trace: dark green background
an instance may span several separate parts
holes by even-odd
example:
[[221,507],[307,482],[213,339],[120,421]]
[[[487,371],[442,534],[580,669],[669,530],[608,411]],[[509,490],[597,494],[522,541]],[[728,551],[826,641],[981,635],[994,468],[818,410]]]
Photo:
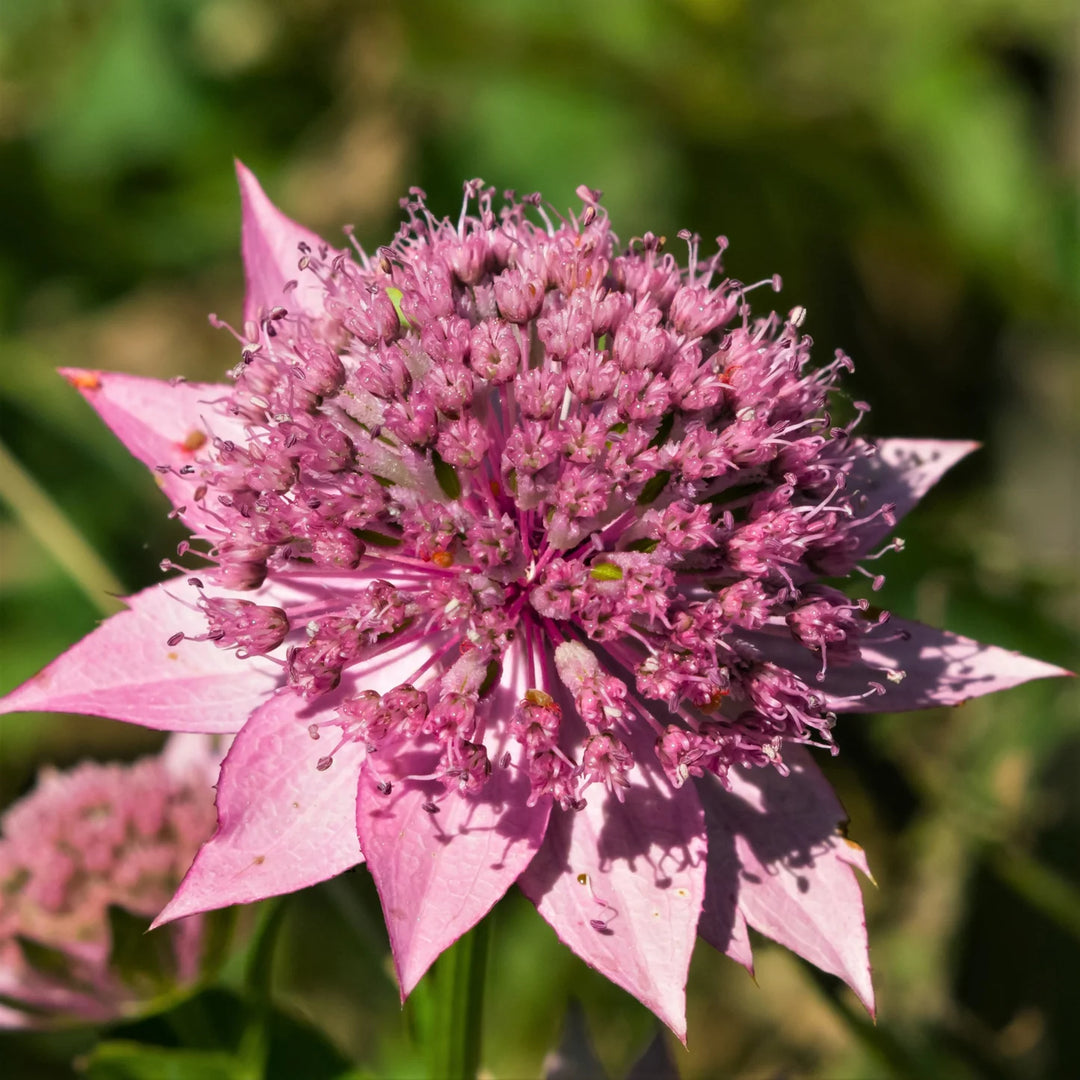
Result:
[[[0,690],[16,684],[94,626],[107,571],[129,591],[148,584],[178,537],[151,482],[54,371],[59,364],[214,379],[234,361],[231,338],[207,327],[207,312],[238,319],[242,284],[232,156],[246,160],[284,210],[334,238],[345,221],[370,245],[390,237],[404,189],[419,183],[438,212],[457,213],[462,180],[474,176],[569,207],[577,183],[600,187],[624,241],[648,229],[673,237],[680,227],[732,239],[726,267],[743,281],[782,273],[785,307],[804,304],[821,359],[842,346],[858,364],[848,388],[873,404],[867,432],[982,439],[985,449],[954,472],[902,528],[909,551],[887,559],[886,607],[1077,667],[1078,413],[1080,34],[1070,0],[716,0],[515,0],[379,5],[340,0],[9,0],[0,7],[0,369],[4,443],[27,477],[3,465]],[[1075,685],[1037,684],[951,711],[843,721],[840,758],[827,763],[879,880],[866,894],[881,1015],[873,1030],[847,996],[780,949],[761,946],[757,983],[703,945],[695,958],[689,992],[690,1054],[675,1053],[684,1077],[1045,1076],[1080,1075],[1080,784],[1080,730]],[[364,871],[290,901],[275,987],[281,1005],[325,1028],[341,1049],[378,1075],[407,1074],[409,1015],[399,1012],[369,879]],[[573,958],[519,896],[497,911],[484,1061],[495,1076],[536,1075],[572,992],[582,997],[599,1055],[618,1076],[651,1035],[648,1013]],[[32,716],[0,723],[2,802],[26,792],[39,762],[135,755],[158,737],[104,720]],[[0,1050],[32,1077],[69,1051],[59,1038],[3,1037]],[[49,515],[57,506],[75,531],[68,536]]]

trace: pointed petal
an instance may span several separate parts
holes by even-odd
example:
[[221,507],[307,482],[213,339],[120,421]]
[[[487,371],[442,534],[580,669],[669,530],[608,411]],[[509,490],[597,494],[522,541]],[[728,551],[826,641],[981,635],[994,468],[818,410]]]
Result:
[[209,514],[194,502],[193,494],[202,481],[197,472],[191,475],[177,475],[180,469],[195,462],[206,442],[214,437],[245,439],[242,426],[236,418],[225,415],[217,405],[232,389],[224,385],[168,382],[139,376],[65,368],[60,371],[96,411],[133,456],[153,470],[158,466],[171,466],[173,471],[166,473],[154,471],[155,480],[176,508],[187,506],[187,511],[180,516],[194,532],[205,535]]
[[[591,966],[635,996],[685,1041],[685,984],[705,892],[706,844],[703,810],[694,791],[689,785],[675,792],[663,779],[650,785],[639,779],[630,788],[623,803],[590,790],[587,807],[579,811],[555,811],[542,849],[520,880],[520,886],[564,943]],[[639,772],[644,758],[638,755]]]
[[184,584],[173,579],[128,598],[129,610],[114,615],[39,673],[0,701],[0,713],[19,711],[65,712],[110,717],[164,730],[222,733],[238,731],[249,715],[281,681],[280,669],[269,660],[257,657],[245,661],[209,642],[183,642],[171,649],[166,642],[178,630],[195,635],[205,631],[204,616],[173,597]]
[[223,763],[217,787],[218,828],[213,837],[203,845],[173,899],[155,920],[154,927],[187,915],[294,891],[334,876],[363,861],[353,824],[356,779],[365,755],[363,744],[349,741],[335,751],[332,767],[320,772],[316,764],[329,750],[326,739],[313,740],[307,731],[322,703],[312,706],[287,689],[256,710],[235,739]]
[[[437,956],[488,913],[532,859],[541,843],[551,808],[548,800],[532,808],[525,806],[530,787],[524,774],[497,767],[477,798],[451,793],[444,799],[442,785],[398,779],[405,774],[430,772],[438,759],[434,752],[398,750],[389,768],[380,760],[378,774],[364,771],[357,800],[357,832],[382,902],[403,1000],[409,994]],[[376,777],[393,781],[392,795],[383,796],[375,789]],[[426,813],[422,805],[438,799],[439,813]]]
[[[288,218],[268,198],[253,173],[237,160],[236,169],[242,204],[242,249],[247,285],[244,309],[244,322],[255,321],[278,305],[316,318],[323,313],[323,286],[313,272],[299,270],[298,263],[302,256],[299,245],[304,242],[313,251],[328,247],[319,236]],[[286,291],[284,287],[289,280],[297,283],[294,289]]]
[[[1073,674],[1063,668],[993,645],[983,645],[968,638],[908,620],[893,618],[865,636],[862,651],[862,663],[844,667],[830,667],[822,685],[829,703],[838,712],[871,713],[900,713],[913,708],[955,705],[1037,679]],[[870,680],[886,688],[884,693],[860,700]]]
[[[338,746],[333,724],[315,741],[308,730],[311,723],[330,720],[341,700],[363,689],[387,690],[406,680],[440,643],[440,637],[428,641],[394,646],[347,671],[338,690],[309,704],[291,691],[283,690],[256,710],[236,738],[222,766],[217,799],[219,826],[214,836],[203,846],[173,900],[159,916],[154,925],[195,912],[296,890],[333,876],[363,860],[355,827],[357,780],[366,754],[363,745],[350,741]],[[321,772],[316,766],[324,755],[333,755],[332,766]]]
[[[474,798],[446,791],[440,783],[419,783],[404,778],[431,773],[437,756],[434,750],[400,742],[397,748],[385,746],[369,760],[357,792],[356,821],[360,842],[380,895],[403,999],[408,995],[436,957],[488,913],[530,861],[541,844],[551,807],[546,802],[531,808],[526,805],[530,785],[523,772],[495,767],[483,790]],[[521,680],[526,677],[523,652],[516,647],[506,661],[502,679],[486,705],[490,716],[502,721],[522,694]],[[413,646],[412,663],[421,665],[439,644],[433,641],[424,652]],[[400,669],[397,679],[374,687],[382,692],[405,680],[408,673]],[[498,762],[505,747],[488,743],[489,760]],[[389,780],[394,787],[389,797],[379,793],[375,785],[381,780]],[[422,809],[425,802],[440,807],[436,815]]]
[[754,972],[753,954],[745,917],[738,906],[739,864],[735,849],[733,836],[721,830],[713,830],[709,836],[709,853],[706,878],[706,893],[698,928],[699,935],[715,948],[743,966],[752,976]]
[[792,772],[786,777],[771,769],[734,769],[728,774],[732,787],[729,792],[709,776],[697,784],[708,822],[710,855],[718,845],[733,848],[738,863],[737,904],[749,925],[822,969],[845,980],[872,1014],[874,1006],[862,896],[852,867],[867,869],[862,849],[843,838],[837,830],[847,817],[831,788],[804,747],[785,747],[784,758]]
[[[972,698],[1007,689],[1035,679],[1072,675],[1067,669],[906,619],[892,618],[866,636],[861,653],[865,669],[859,673],[858,667],[830,669],[823,687],[838,711],[881,712],[958,705]],[[852,704],[851,696],[865,691],[867,675],[884,686],[886,693]],[[905,674],[898,683],[888,678],[886,672]]]
[[[968,700],[1038,679],[1074,675],[1064,668],[913,621],[893,617],[863,637],[860,660],[846,665],[830,664],[823,682],[817,680],[821,657],[795,642],[788,632],[740,634],[740,638],[764,657],[795,672],[812,687],[821,688],[831,709],[838,712],[875,713],[960,705]],[[872,683],[882,687],[885,692],[866,694]]]
[[[897,522],[912,509],[949,469],[980,446],[978,442],[924,439],[883,439],[874,441],[879,453],[871,457],[859,459],[848,481],[848,490],[858,490],[866,499],[859,506],[861,516],[872,512],[887,504],[893,507],[894,518]],[[894,528],[878,517],[860,529],[860,554],[869,553]]]

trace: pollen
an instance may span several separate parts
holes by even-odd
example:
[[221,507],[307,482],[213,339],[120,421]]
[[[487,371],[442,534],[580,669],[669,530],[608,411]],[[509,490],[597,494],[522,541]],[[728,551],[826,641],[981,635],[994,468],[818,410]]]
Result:
[[180,444],[181,448],[188,452],[194,452],[202,448],[208,442],[206,433],[197,429],[192,429],[185,437]]
[[70,385],[80,390],[91,391],[100,389],[101,385],[101,380],[100,373],[92,371],[69,371],[65,376]]

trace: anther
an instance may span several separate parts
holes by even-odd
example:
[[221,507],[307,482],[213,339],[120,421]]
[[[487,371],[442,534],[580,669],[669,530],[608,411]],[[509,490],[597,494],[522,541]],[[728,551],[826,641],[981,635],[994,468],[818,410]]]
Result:
[[333,757],[328,755],[320,758],[317,763],[316,767],[318,771],[322,772],[328,770],[331,766],[333,762]]

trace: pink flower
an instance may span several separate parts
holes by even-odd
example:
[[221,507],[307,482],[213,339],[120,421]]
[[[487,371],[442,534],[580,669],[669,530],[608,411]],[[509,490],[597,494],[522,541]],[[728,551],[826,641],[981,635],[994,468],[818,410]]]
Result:
[[138,973],[137,957],[130,956],[122,972],[114,963],[110,909],[115,907],[150,921],[175,890],[200,844],[212,834],[214,823],[212,787],[221,759],[208,736],[174,735],[164,754],[127,765],[86,762],[67,772],[43,769],[34,791],[11,806],[0,820],[0,996],[0,1027],[38,1026],[63,1020],[100,1022],[130,1014],[146,1001],[174,985],[193,982],[199,976],[203,939],[202,917],[195,916],[169,927],[164,941],[149,942],[158,959],[167,951],[166,971]]
[[827,397],[848,359],[812,369],[800,311],[751,319],[747,287],[723,276],[718,255],[703,261],[691,236],[687,270],[650,234],[619,250],[595,192],[581,187],[582,213],[552,222],[536,196],[492,210],[492,191],[472,181],[458,222],[434,219],[415,190],[394,243],[374,253],[338,251],[279,213],[241,165],[247,293],[238,365],[220,387],[71,370],[66,375],[156,478],[194,537],[179,553],[192,567],[145,593],[4,702],[2,708],[88,712],[176,731],[238,732],[217,785],[219,825],[158,921],[306,887],[366,860],[382,899],[402,993],[516,881],[565,943],[684,1035],[684,982],[697,934],[750,967],[749,925],[847,981],[871,1010],[873,1000],[857,868],[866,871],[862,850],[841,837],[844,813],[806,747],[832,747],[837,714],[952,704],[1061,669],[900,619],[879,619],[818,579],[867,575],[893,525],[973,444],[908,440],[865,441],[828,419]]

